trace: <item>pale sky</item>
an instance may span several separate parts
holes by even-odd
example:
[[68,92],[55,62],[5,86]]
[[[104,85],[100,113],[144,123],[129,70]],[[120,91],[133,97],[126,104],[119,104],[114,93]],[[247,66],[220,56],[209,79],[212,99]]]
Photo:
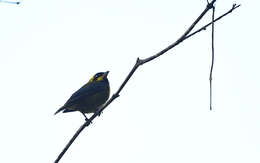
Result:
[[[211,32],[210,28],[185,41],[161,57],[139,68],[116,100],[87,128],[83,131],[59,162],[66,163],[98,163],[102,162],[111,163],[210,163],[260,163],[260,104],[259,100],[260,82],[259,30],[260,26],[258,19],[260,2],[255,0],[217,0],[216,9],[216,16],[220,15],[231,8],[233,3],[242,4],[239,8],[215,24],[215,64],[213,78],[213,111],[209,111],[209,72],[211,60]],[[0,92],[1,103],[0,126],[0,162],[7,163],[12,162],[40,163],[53,162],[72,136],[85,120],[79,112],[53,115],[54,112],[66,102],[70,95],[84,84],[97,72],[110,70],[109,78],[112,94],[116,91],[134,64],[137,57],[143,58],[153,55],[176,40],[205,8],[206,0],[181,1],[163,0],[133,0],[129,1],[115,0],[99,0],[95,1],[81,0],[43,0],[25,0],[19,5],[0,3],[0,73],[1,77]],[[211,13],[210,11],[196,27],[196,29],[210,21]]]

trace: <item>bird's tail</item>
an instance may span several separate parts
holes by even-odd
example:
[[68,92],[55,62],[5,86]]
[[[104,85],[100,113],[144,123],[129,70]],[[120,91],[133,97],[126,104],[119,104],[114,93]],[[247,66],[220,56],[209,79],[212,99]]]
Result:
[[61,107],[61,108],[57,110],[54,114],[55,115],[61,111],[66,109],[63,107]]
[[62,107],[55,112],[54,115],[55,115],[60,112],[63,111],[63,113],[72,112],[77,110],[70,108],[64,106]]

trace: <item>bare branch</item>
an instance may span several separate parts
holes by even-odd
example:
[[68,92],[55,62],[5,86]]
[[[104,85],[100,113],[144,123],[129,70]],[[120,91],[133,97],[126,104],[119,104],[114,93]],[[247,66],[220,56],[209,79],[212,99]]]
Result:
[[16,2],[10,1],[0,0],[0,2],[5,3],[14,4],[18,4],[16,5],[20,4],[20,2]]
[[[196,33],[195,33],[188,35],[195,26],[208,11],[214,7],[213,4],[214,4],[216,0],[212,0],[212,2],[207,4],[206,8],[204,10],[199,16],[192,24],[177,41],[167,47],[158,53],[152,56],[145,59],[139,59],[138,57],[135,64],[119,88],[106,103],[105,105],[98,110],[81,126],[74,135],[68,143],[55,161],[55,163],[58,163],[59,161],[74,141],[83,130],[85,127],[89,126],[94,119],[101,114],[104,109],[109,105],[118,97],[120,93],[131,77],[137,69],[140,66],[146,63],[151,61],[156,58],[162,55],[183,41],[195,34],[199,32],[198,30]],[[214,21],[212,22],[214,22],[220,19],[224,16],[228,14],[226,13],[219,18]],[[210,23],[202,28],[204,28],[204,29],[212,23]],[[234,9],[236,8],[235,6]],[[228,11],[231,12],[233,11]]]
[[216,0],[213,0],[211,3],[207,4],[207,7],[205,9],[200,15],[193,23],[180,38],[175,42],[164,49],[158,53],[152,56],[142,60],[144,64],[145,63],[148,62],[160,56],[177,45],[186,39],[186,37],[191,31],[195,26],[208,11],[213,8],[213,5]]
[[218,17],[218,18],[211,22],[205,25],[199,29],[192,33],[188,35],[187,35],[185,39],[186,39],[202,31],[203,30],[207,30],[205,29],[213,23],[219,20],[225,16],[231,13],[233,13],[231,12],[242,5],[239,5],[233,4],[232,8],[228,11],[222,15]]

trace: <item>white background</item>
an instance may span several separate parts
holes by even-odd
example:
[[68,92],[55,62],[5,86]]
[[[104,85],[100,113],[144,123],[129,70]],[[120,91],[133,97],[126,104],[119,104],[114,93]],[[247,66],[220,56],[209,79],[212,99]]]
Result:
[[[260,90],[259,61],[259,1],[247,0],[218,0],[216,6],[216,17],[231,8],[233,3],[243,4],[240,8],[216,23],[215,44],[215,64],[213,78],[213,111],[209,111],[209,72],[211,60],[211,32],[210,28],[187,40],[161,57],[139,68],[116,100],[105,110],[101,117],[96,118],[91,126],[85,129],[62,158],[61,163],[102,163],[156,163],[160,162],[197,163],[260,163],[260,110],[259,94]],[[85,120],[79,112],[53,116],[54,112],[66,102],[70,95],[84,84],[97,72],[110,70],[109,78],[111,85],[111,93],[115,92],[134,64],[137,57],[144,58],[156,53],[175,41],[189,26],[205,8],[207,0],[185,0],[181,1],[163,0],[158,1],[152,0],[98,0],[94,1],[82,0],[25,0],[19,5],[0,3],[0,103],[1,110],[0,119],[0,162],[7,163],[17,162],[38,163],[53,162],[75,132]],[[197,28],[210,21],[211,12],[198,24]]]

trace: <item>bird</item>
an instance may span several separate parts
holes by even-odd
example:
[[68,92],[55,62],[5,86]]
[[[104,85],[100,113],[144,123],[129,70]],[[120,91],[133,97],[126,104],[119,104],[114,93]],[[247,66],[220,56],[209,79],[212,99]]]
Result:
[[103,106],[108,99],[110,94],[110,88],[108,78],[107,78],[109,71],[105,71],[107,72],[101,72],[97,73],[84,85],[78,90],[74,93],[71,96],[63,106],[57,110],[54,114],[55,115],[60,112],[66,113],[71,112],[78,111],[82,113],[86,120],[88,120],[87,116],[84,114],[89,113],[95,113],[99,108]]

